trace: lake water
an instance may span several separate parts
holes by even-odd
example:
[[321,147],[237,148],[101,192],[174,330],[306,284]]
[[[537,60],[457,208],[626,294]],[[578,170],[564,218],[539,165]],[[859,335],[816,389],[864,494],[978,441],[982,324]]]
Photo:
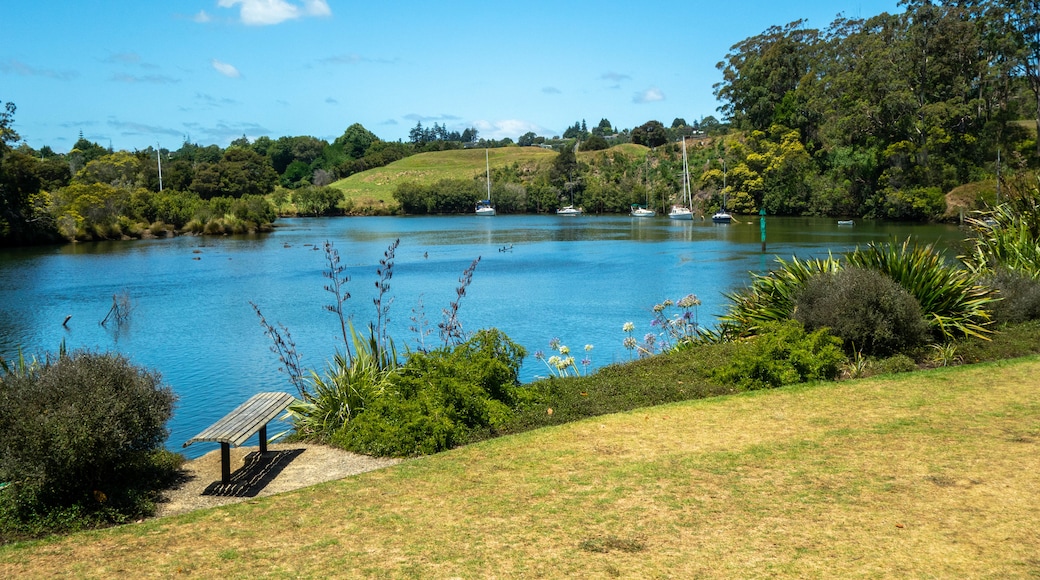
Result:
[[[67,347],[122,352],[137,364],[159,371],[180,397],[167,446],[179,451],[181,443],[256,392],[271,390],[293,392],[249,303],[256,302],[269,322],[288,327],[307,368],[320,368],[342,345],[337,317],[324,309],[334,298],[326,289],[324,241],[332,241],[350,278],[346,306],[358,327],[374,320],[376,269],[389,243],[399,238],[391,287],[390,331],[399,349],[417,346],[412,318],[424,318],[435,332],[425,337],[426,345],[439,345],[436,326],[459,286],[459,277],[477,256],[481,259],[458,314],[466,330],[496,326],[533,354],[556,336],[582,359],[585,344],[591,344],[591,369],[627,359],[622,325],[635,322],[637,339],[650,330],[653,304],[694,293],[703,301],[698,313],[701,324],[710,324],[726,305],[723,294],[748,284],[750,272],[764,273],[775,266],[775,257],[808,257],[839,253],[871,241],[900,241],[908,236],[946,248],[956,246],[966,235],[954,226],[912,226],[863,222],[851,227],[826,218],[767,218],[767,252],[762,252],[759,219],[721,226],[707,222],[677,222],[666,218],[522,216],[408,217],[284,219],[272,234],[72,244],[52,247],[0,250],[0,355],[11,360],[21,347],[28,354],[57,350],[63,339]],[[100,326],[111,306],[113,295],[125,292],[135,304],[127,324]],[[544,364],[529,355],[521,372],[525,383],[546,374]],[[216,448],[217,444],[197,443],[185,450],[191,458]]]

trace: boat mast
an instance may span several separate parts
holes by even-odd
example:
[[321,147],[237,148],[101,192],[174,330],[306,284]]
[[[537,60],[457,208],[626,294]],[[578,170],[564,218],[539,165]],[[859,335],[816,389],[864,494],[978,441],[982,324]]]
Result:
[[487,198],[490,202],[490,178],[489,161],[489,157],[488,150],[486,147],[485,151],[486,155],[486,171],[487,193]]
[[686,207],[692,209],[692,198],[688,172],[688,161],[685,142],[685,136],[683,136],[682,141],[683,182],[683,202]]
[[163,190],[162,174],[161,163],[161,146],[157,141],[157,161],[158,169],[159,189],[161,193]]

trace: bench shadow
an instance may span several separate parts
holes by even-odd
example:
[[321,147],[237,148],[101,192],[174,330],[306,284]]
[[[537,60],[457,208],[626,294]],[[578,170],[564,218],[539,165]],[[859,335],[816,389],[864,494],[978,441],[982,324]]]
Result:
[[263,454],[257,451],[248,454],[243,458],[244,463],[242,467],[231,474],[230,482],[225,484],[220,481],[216,481],[207,486],[201,495],[228,497],[255,497],[283,471],[286,466],[305,451],[305,449],[271,451]]

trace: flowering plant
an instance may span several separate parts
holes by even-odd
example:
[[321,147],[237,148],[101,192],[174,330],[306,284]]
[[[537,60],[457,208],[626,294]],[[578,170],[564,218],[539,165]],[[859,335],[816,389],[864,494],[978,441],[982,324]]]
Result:
[[[657,333],[647,332],[640,343],[633,335],[635,328],[634,322],[625,322],[622,329],[626,334],[623,344],[630,354],[635,353],[642,357],[673,349],[683,344],[695,341],[702,334],[697,318],[697,307],[702,303],[694,294],[690,294],[675,302],[669,299],[653,307],[654,317],[651,322],[651,327],[659,329]],[[676,305],[681,311],[670,315],[669,309]]]
[[[652,326],[660,329],[660,351],[672,350],[682,344],[695,341],[700,335],[700,328],[697,318],[697,308],[702,302],[693,294],[689,294],[675,302],[669,299],[653,307],[654,319],[650,322]],[[677,306],[681,310],[669,316],[669,309],[673,306]]]
[[[551,376],[563,377],[587,375],[591,360],[588,354],[580,361],[584,371],[579,370],[574,357],[570,353],[570,348],[562,344],[559,338],[553,338],[549,344],[550,350],[557,353],[546,358],[545,353],[539,350],[535,354],[535,358],[542,361],[548,368]],[[588,353],[593,349],[593,344],[586,344],[584,350]]]

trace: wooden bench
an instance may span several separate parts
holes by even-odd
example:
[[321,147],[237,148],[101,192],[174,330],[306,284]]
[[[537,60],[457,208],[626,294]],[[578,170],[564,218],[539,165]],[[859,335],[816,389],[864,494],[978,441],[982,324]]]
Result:
[[260,454],[267,453],[267,424],[285,410],[296,398],[291,394],[279,392],[262,392],[254,395],[244,403],[204,430],[184,443],[183,448],[195,442],[206,441],[221,443],[222,483],[230,483],[230,446],[239,447],[254,434],[259,432]]

